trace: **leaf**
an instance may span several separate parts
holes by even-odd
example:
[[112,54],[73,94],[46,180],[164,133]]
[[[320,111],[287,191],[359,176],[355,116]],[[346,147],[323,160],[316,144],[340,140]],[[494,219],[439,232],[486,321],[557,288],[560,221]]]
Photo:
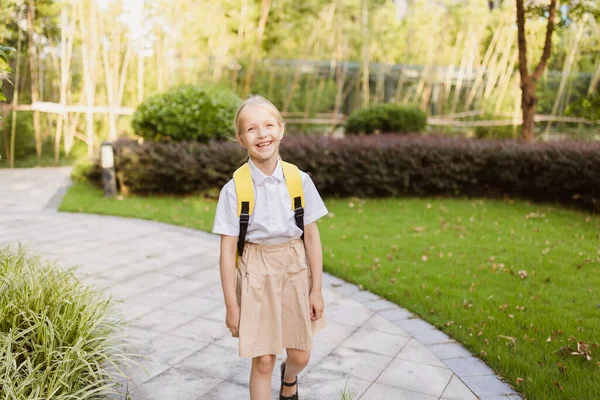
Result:
[[516,382],[517,386],[518,386],[523,382],[523,378],[519,377],[517,377]]
[[520,270],[519,269],[518,274],[521,279],[524,279],[528,277],[527,271],[525,270]]
[[420,226],[413,226],[412,229],[416,232],[421,233],[425,231],[425,228]]
[[558,390],[562,392],[563,391],[563,387],[558,381],[554,381],[553,384],[556,385],[554,386],[558,388]]

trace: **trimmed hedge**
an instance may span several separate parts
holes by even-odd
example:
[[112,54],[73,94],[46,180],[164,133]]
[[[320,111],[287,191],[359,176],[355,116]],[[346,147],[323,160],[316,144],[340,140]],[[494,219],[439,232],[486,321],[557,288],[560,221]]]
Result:
[[232,122],[241,101],[233,92],[226,90],[212,90],[190,85],[182,85],[170,89],[165,92],[153,95],[144,100],[138,107],[133,116],[132,127],[136,134],[150,140],[164,140],[169,139],[174,141],[191,140],[206,142],[213,138],[221,139],[233,136],[234,131]]
[[[309,173],[323,196],[355,196],[366,197],[389,196],[461,195],[490,197],[515,196],[544,201],[556,201],[600,213],[600,143],[567,141],[529,144],[510,140],[475,140],[438,136],[380,135],[376,136],[336,139],[316,137],[289,137],[281,143],[281,156]],[[234,170],[245,161],[245,153],[235,142],[203,144],[195,143],[148,143],[141,145],[134,141],[121,140],[116,143],[116,165],[121,187],[132,193],[192,193],[220,187],[230,179]],[[98,174],[98,165],[90,174]]]
[[426,114],[417,107],[386,103],[387,104],[377,104],[357,110],[350,115],[345,124],[345,132],[348,134],[361,134],[359,133],[371,134],[376,132],[383,133],[387,133],[391,132],[398,133],[420,132],[425,129],[427,122]]

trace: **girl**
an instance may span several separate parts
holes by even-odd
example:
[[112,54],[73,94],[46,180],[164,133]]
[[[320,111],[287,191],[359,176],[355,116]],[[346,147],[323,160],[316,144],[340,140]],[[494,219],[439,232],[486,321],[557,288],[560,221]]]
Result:
[[278,152],[284,129],[281,115],[273,104],[261,96],[250,96],[238,109],[234,120],[237,140],[247,151],[255,196],[254,210],[250,218],[242,255],[236,262],[240,222],[237,211],[238,203],[234,180],[230,180],[221,190],[212,233],[221,234],[220,257],[220,272],[226,308],[226,324],[233,337],[239,337],[240,357],[252,357],[250,380],[250,400],[266,400],[271,398],[271,379],[277,355],[286,349],[287,358],[281,365],[280,400],[298,400],[297,376],[307,365],[312,347],[312,336],[325,327],[324,306],[322,291],[322,250],[316,221],[328,212],[311,179],[306,173],[300,171],[304,198],[304,233],[296,224]]

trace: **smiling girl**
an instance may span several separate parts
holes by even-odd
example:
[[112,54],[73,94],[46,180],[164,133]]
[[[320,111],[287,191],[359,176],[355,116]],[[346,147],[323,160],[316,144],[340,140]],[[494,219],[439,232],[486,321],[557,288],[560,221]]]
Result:
[[300,171],[304,201],[303,231],[296,221],[279,154],[279,145],[283,137],[284,125],[280,113],[272,103],[260,96],[250,96],[236,112],[235,123],[237,141],[248,151],[248,163],[254,191],[254,208],[250,218],[241,257],[237,258],[240,223],[235,182],[231,179],[221,190],[214,223],[213,232],[221,235],[220,268],[222,285],[226,307],[226,324],[233,337],[239,337],[240,357],[251,357],[250,400],[266,400],[271,398],[271,379],[277,356],[285,347],[287,358],[281,365],[280,400],[298,400],[297,375],[307,366],[312,348],[312,337],[326,325],[322,289],[322,249],[316,221],[328,212],[311,179],[306,173]]

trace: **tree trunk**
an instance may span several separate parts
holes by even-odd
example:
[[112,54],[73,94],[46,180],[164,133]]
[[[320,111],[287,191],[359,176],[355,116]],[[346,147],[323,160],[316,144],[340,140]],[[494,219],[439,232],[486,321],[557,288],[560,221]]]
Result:
[[[31,92],[32,104],[36,103],[39,99],[39,88],[38,84],[39,80],[38,71],[37,50],[34,38],[35,5],[33,0],[29,0],[28,3],[27,24],[28,28],[29,48],[29,61],[31,80]],[[40,115],[39,111],[34,111],[33,117],[35,137],[36,147],[36,155],[39,163],[41,158],[42,146],[42,142],[40,126]]]
[[534,117],[536,109],[537,99],[536,94],[536,82],[528,78],[525,82],[522,79],[521,86],[522,94],[521,98],[522,116],[522,138],[527,142],[532,142],[534,139]]
[[527,64],[527,50],[525,34],[525,13],[523,0],[516,0],[519,59],[519,72],[521,77],[522,103],[521,101],[522,113],[522,137],[525,141],[530,142],[534,140],[534,118],[536,107],[537,99],[535,94],[537,82],[544,70],[551,53],[551,43],[554,26],[554,18],[556,11],[556,0],[551,0],[549,10],[545,41],[542,55],[538,64],[532,74],[529,74]]

